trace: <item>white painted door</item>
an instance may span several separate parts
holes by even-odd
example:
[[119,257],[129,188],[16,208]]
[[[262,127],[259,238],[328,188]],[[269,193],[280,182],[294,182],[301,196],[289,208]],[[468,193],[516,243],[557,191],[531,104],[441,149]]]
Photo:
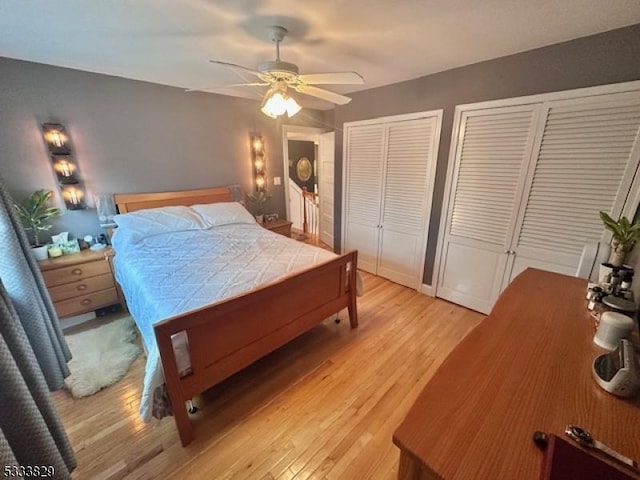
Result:
[[[637,88],[626,91],[579,95],[566,92],[525,105],[492,107],[470,106],[459,115],[458,129],[441,252],[437,295],[488,314],[500,292],[520,273],[528,267],[574,275],[584,245],[610,239],[597,214],[603,210],[615,217],[635,215],[639,188],[638,171],[640,160],[640,92]],[[519,112],[519,128],[510,116]]]
[[448,211],[444,213],[446,220],[437,292],[438,296],[484,313],[489,312],[501,289],[516,220],[524,186],[524,179],[533,144],[536,124],[540,109],[539,105],[521,105],[513,107],[472,110],[463,112],[459,118],[457,141],[454,160],[454,168],[449,192]]
[[421,285],[426,247],[442,115],[440,110],[371,120],[345,125],[345,141],[344,188],[345,192],[344,223],[344,249],[358,249],[358,266],[366,271],[380,275],[412,288],[417,288]]
[[345,196],[345,202],[346,222],[344,235],[345,239],[344,245],[346,250],[358,249],[358,268],[371,273],[376,273],[379,242],[382,177],[384,146],[384,125],[377,124],[349,127],[346,132],[346,174],[347,178]]
[[335,156],[335,133],[331,132],[320,135],[319,141],[319,164],[318,168],[319,200],[319,240],[334,249],[334,200]]
[[640,91],[545,102],[526,183],[523,205],[517,223],[508,273],[505,277],[505,286],[521,272],[530,266],[550,271],[572,275],[576,272],[583,246],[601,241],[605,233],[598,211],[606,211],[616,218],[620,216],[638,164],[640,149],[638,139],[640,132]]
[[430,215],[439,133],[439,117],[432,117],[421,119],[388,123],[386,134],[386,152],[384,166],[380,246],[377,268],[377,274],[400,284],[416,289],[422,284],[422,274],[424,267],[425,241],[428,231],[428,220]]

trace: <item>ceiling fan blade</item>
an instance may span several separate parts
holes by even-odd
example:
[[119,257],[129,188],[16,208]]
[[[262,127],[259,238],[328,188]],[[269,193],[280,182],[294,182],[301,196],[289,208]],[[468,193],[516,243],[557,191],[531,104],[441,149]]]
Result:
[[295,87],[294,87],[296,91],[328,101],[332,103],[340,105],[344,105],[350,102],[351,98],[320,88],[307,85],[300,85]]
[[261,72],[258,71],[250,68],[235,64],[221,61],[213,60],[209,60],[210,63],[224,66],[245,71],[252,74],[256,76],[260,76]]
[[270,83],[240,83],[238,84],[223,84],[212,86],[200,88],[195,88],[185,89],[185,92],[191,92],[202,91],[213,90],[231,87],[240,87],[249,86],[253,87],[258,86],[268,86]]
[[318,84],[344,84],[359,85],[364,84],[364,80],[362,76],[355,72],[337,72],[335,73],[327,73],[307,74],[299,75],[298,78],[307,85]]

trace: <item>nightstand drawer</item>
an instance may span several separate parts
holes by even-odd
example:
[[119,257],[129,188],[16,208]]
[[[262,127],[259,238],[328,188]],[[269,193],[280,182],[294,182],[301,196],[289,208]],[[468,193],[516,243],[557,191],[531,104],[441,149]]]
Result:
[[110,273],[109,262],[105,259],[104,260],[88,262],[42,272],[46,285],[50,287],[85,279],[89,277]]
[[105,290],[65,300],[54,302],[55,309],[60,318],[87,312],[92,311],[98,308],[114,304],[119,303],[118,296],[115,287]]
[[70,283],[49,287],[49,292],[52,299],[55,302],[68,299],[115,287],[111,273],[106,273],[104,274],[83,279]]

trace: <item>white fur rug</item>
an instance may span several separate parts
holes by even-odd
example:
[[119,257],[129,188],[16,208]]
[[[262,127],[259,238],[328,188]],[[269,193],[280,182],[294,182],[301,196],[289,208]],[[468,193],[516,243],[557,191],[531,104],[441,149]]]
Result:
[[68,363],[71,374],[65,381],[65,385],[74,397],[85,397],[93,394],[106,387],[114,384],[124,377],[130,366],[140,353],[142,349],[135,343],[137,335],[133,320],[129,316],[106,322],[85,330],[64,336],[74,358]]

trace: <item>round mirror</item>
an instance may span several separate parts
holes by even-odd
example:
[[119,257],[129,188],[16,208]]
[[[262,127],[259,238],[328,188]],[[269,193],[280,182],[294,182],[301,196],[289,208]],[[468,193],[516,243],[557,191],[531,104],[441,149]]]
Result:
[[301,157],[298,161],[296,165],[296,173],[299,179],[304,182],[308,181],[311,178],[313,170],[312,165],[310,161],[307,157]]

